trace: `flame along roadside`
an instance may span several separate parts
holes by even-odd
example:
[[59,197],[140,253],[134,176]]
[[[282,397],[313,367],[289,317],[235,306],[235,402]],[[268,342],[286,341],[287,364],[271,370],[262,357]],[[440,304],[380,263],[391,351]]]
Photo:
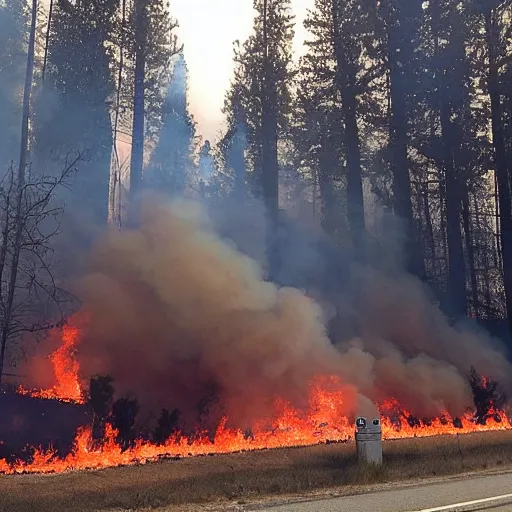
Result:
[[[344,407],[344,397],[343,384],[338,376],[319,376],[310,385],[308,414],[303,414],[284,401],[275,401],[280,412],[271,421],[267,420],[253,426],[251,437],[246,437],[242,431],[227,428],[228,418],[224,419],[218,427],[213,443],[206,433],[191,440],[177,434],[168,439],[162,446],[147,441],[139,440],[125,452],[116,443],[117,432],[108,424],[103,442],[100,446],[94,444],[90,427],[81,428],[76,435],[73,450],[64,458],[58,458],[54,450],[35,449],[31,462],[20,461],[10,464],[4,459],[0,459],[0,473],[50,473],[84,469],[93,469],[147,462],[162,457],[183,457],[287,447],[315,445],[321,443],[347,441],[353,437],[354,426],[343,413]],[[85,403],[79,379],[79,366],[75,356],[76,345],[79,337],[79,328],[68,324],[62,328],[62,345],[50,356],[55,376],[55,386],[45,390],[31,390],[19,387],[18,392],[40,398],[79,403]],[[385,414],[382,419],[383,439],[393,439],[479,432],[512,429],[510,421],[503,413],[499,422],[492,416],[485,425],[475,424],[470,413],[460,419],[460,426],[454,426],[452,418],[447,414],[440,418],[433,419],[430,424],[413,427],[403,420],[399,428]],[[397,411],[403,419],[411,417],[410,413],[392,399],[380,405],[381,411]]]

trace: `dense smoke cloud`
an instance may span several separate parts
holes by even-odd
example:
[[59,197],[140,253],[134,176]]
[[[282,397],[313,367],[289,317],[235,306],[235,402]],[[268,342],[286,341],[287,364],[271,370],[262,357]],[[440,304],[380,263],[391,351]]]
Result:
[[488,334],[449,324],[448,319],[430,299],[423,284],[417,279],[405,274],[388,276],[379,271],[366,267],[352,269],[352,281],[341,304],[341,321],[356,325],[358,339],[345,339],[338,343],[338,347],[351,361],[350,367],[356,369],[350,377],[350,381],[357,384],[360,389],[378,401],[392,397],[398,398],[404,406],[416,414],[435,415],[447,410],[456,415],[463,413],[473,402],[467,379],[469,370],[473,364],[481,373],[498,381],[506,390],[511,388],[511,368],[496,339],[492,340]]
[[[323,297],[324,309],[298,289],[277,286],[264,280],[259,263],[238,251],[233,242],[220,238],[202,207],[193,202],[177,201],[171,204],[151,196],[143,200],[139,228],[109,231],[100,239],[92,255],[89,271],[78,286],[87,313],[79,354],[83,376],[106,372],[114,378],[118,394],[137,397],[146,413],[158,414],[161,408],[180,407],[189,417],[214,384],[219,402],[212,415],[226,412],[238,426],[248,426],[253,419],[272,414],[275,396],[290,400],[298,407],[307,405],[308,383],[317,374],[338,374],[347,385],[347,412],[351,417],[370,400],[379,402],[394,397],[415,414],[429,416],[448,411],[457,416],[473,405],[467,374],[471,365],[509,387],[510,365],[485,336],[452,328],[442,313],[433,305],[420,282],[410,276],[397,274],[387,276],[378,271],[351,265],[349,283],[329,304]],[[338,321],[353,325],[359,336],[344,337],[335,328],[333,344],[326,333],[326,313],[337,310]]]
[[298,406],[306,406],[309,381],[314,375],[337,372],[340,356],[327,338],[320,308],[296,288],[279,288],[264,280],[258,264],[218,237],[198,204],[180,201],[169,205],[152,197],[142,203],[140,226],[137,230],[109,231],[98,243],[91,260],[91,272],[80,282],[80,292],[88,318],[79,352],[83,374],[108,373],[114,378],[118,392],[137,397],[143,407],[156,413],[163,407],[193,408],[205,394],[209,383],[215,383],[222,406],[232,419],[241,425],[271,413],[276,396],[289,400]]

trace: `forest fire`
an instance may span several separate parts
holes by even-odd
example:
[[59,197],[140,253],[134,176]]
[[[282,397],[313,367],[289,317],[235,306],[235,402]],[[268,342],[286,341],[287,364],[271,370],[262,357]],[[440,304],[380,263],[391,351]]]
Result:
[[[512,362],[512,270],[507,253],[512,243],[509,161],[512,138],[510,2],[403,2],[315,2],[304,19],[305,37],[297,54],[292,0],[254,0],[254,29],[236,46],[222,112],[226,119],[212,147],[200,122],[220,82],[201,79],[206,95],[190,95],[188,59],[175,16],[163,1],[105,3],[100,13],[85,2],[6,1],[0,3],[0,60],[0,165],[5,166],[0,189],[0,326],[0,474],[45,473],[143,463],[162,457],[183,457],[352,441],[355,417],[365,410],[380,417],[385,440],[512,429]],[[200,75],[223,53],[209,46],[198,50],[205,63]],[[50,327],[77,308],[83,311],[40,343]],[[215,116],[208,116],[208,131],[215,127]],[[226,66],[213,64],[217,75]]]
[[19,385],[18,393],[29,395],[33,397],[80,403],[84,402],[81,388],[79,380],[79,366],[74,356],[77,341],[79,334],[78,328],[70,325],[65,325],[62,329],[61,338],[62,344],[50,357],[54,372],[56,383],[52,388],[41,390],[29,390]]
[[[213,437],[206,431],[189,436],[176,431],[161,443],[139,438],[128,446],[122,447],[118,440],[118,432],[110,422],[105,423],[103,439],[94,439],[92,426],[85,425],[77,431],[72,450],[63,458],[53,449],[34,448],[30,460],[9,461],[0,458],[0,472],[5,474],[26,473],[48,473],[87,469],[95,469],[148,462],[163,457],[184,457],[255,450],[312,445],[322,443],[349,441],[353,436],[354,424],[341,412],[344,404],[344,395],[342,381],[336,376],[319,376],[311,382],[308,400],[309,407],[307,412],[299,411],[284,401],[278,401],[279,414],[273,419],[266,419],[254,425],[250,432],[227,428],[227,417],[220,422]],[[439,418],[418,420],[395,400],[391,399],[378,406],[382,416],[383,438],[390,439],[433,436],[512,429],[512,424],[503,412],[490,410],[485,424],[476,422],[474,415],[469,412],[461,418],[452,418],[447,414]],[[21,388],[18,393],[31,394],[34,398],[84,403],[85,393],[80,385],[78,363],[74,356],[76,342],[79,336],[78,328],[68,324],[62,330],[62,345],[51,356],[56,384],[52,389],[31,391]]]

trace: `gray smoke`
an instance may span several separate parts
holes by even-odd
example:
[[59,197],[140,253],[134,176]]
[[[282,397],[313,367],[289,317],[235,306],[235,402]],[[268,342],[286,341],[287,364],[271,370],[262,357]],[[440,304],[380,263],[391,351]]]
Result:
[[[261,267],[217,235],[201,207],[194,203],[179,200],[170,205],[153,197],[142,202],[140,227],[136,230],[110,231],[99,241],[92,256],[90,271],[79,283],[80,295],[89,317],[79,351],[83,374],[109,373],[114,379],[119,393],[136,396],[145,408],[157,412],[163,407],[179,407],[184,410],[198,403],[211,381],[217,386],[220,399],[231,419],[240,426],[272,413],[276,396],[288,400],[300,407],[307,405],[308,383],[316,375],[337,373],[342,365],[341,355],[331,344],[326,334],[321,309],[300,291],[293,288],[279,288],[263,279]],[[353,409],[351,392],[347,389],[347,415]]]
[[431,300],[423,285],[418,279],[404,274],[387,276],[376,270],[366,267],[353,270],[350,291],[352,295],[346,319],[356,323],[359,334],[359,340],[344,340],[337,345],[341,351],[354,359],[354,367],[365,369],[356,381],[361,389],[377,400],[392,397],[399,399],[401,403],[415,413],[425,415],[440,413],[447,410],[454,415],[462,414],[472,403],[472,397],[467,378],[471,366],[475,366],[483,374],[498,381],[508,390],[511,386],[511,367],[499,346],[499,342],[491,339],[489,335],[450,325],[447,318]]
[[140,224],[136,229],[108,230],[99,239],[89,259],[88,270],[75,286],[87,314],[78,353],[83,377],[101,373],[113,376],[118,394],[137,397],[147,415],[158,414],[161,408],[179,408],[191,417],[195,407],[213,387],[220,404],[235,426],[246,427],[255,419],[273,415],[276,396],[291,401],[296,407],[307,407],[308,386],[314,375],[337,374],[346,385],[346,414],[351,418],[362,412],[372,412],[374,405],[392,397],[418,417],[434,416],[447,411],[455,417],[473,406],[467,375],[471,366],[510,389],[511,367],[500,350],[499,342],[486,334],[451,326],[418,279],[398,271],[359,265],[341,252],[321,250],[311,235],[288,232],[284,262],[287,285],[298,280],[303,291],[291,286],[280,287],[264,280],[263,265],[247,254],[262,258],[263,227],[257,208],[247,216],[216,215],[214,223],[200,204],[182,200],[171,202],[153,195],[142,199]]

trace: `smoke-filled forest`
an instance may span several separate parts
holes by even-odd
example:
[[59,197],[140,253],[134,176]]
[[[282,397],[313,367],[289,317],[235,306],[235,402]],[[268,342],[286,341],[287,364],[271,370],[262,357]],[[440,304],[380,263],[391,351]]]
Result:
[[224,117],[215,141],[202,140],[188,100],[187,50],[179,41],[172,3],[157,0],[0,0],[0,382],[49,389],[53,384],[49,355],[58,346],[60,329],[70,323],[80,331],[74,364],[66,371],[85,380],[111,377],[118,397],[128,397],[124,413],[151,422],[162,412],[176,410],[187,426],[199,420],[212,432],[226,415],[237,428],[274,415],[276,396],[303,409],[310,384],[320,375],[339,376],[346,396],[340,414],[348,417],[372,403],[395,401],[419,417],[466,414],[483,388],[486,402],[478,421],[483,422],[506,401],[495,386],[511,392],[512,253],[512,3],[508,0],[316,0],[304,22],[307,33],[304,55],[297,61],[292,50],[295,23],[290,0],[254,0],[254,24],[248,40],[233,42],[233,77],[225,94]]

